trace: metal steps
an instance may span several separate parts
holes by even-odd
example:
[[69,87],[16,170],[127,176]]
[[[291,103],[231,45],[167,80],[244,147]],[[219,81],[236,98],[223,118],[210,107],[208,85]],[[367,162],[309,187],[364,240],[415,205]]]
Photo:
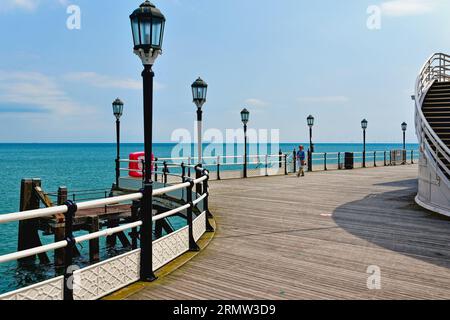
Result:
[[[422,110],[429,124],[441,140],[446,146],[450,147],[450,82],[435,82],[428,92],[423,104]],[[450,163],[441,155],[439,155],[440,160],[450,169]],[[435,149],[432,143],[427,139],[433,150]],[[450,175],[446,174],[444,170],[444,174],[450,179]]]

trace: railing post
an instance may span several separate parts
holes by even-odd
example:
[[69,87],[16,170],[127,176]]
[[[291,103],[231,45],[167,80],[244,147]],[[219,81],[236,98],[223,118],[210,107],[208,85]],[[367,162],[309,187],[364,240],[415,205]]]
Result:
[[285,175],[288,175],[287,162],[287,154],[284,154],[284,167]]
[[377,167],[376,160],[376,151],[374,151],[374,167]]
[[167,163],[165,160],[163,163],[164,168],[163,169],[164,179],[163,183],[166,184],[167,184],[167,176],[168,170]]
[[154,177],[155,182],[159,181],[158,180],[158,175],[157,173],[158,169],[158,165],[155,161],[154,170],[155,170]]
[[389,165],[392,166],[392,151],[390,151],[389,154]]
[[181,172],[182,178],[182,182],[183,184],[186,180],[184,179],[186,179],[185,174],[186,176],[186,168],[184,162],[182,162],[181,164],[182,174]]
[[386,151],[384,151],[384,166],[387,166],[387,160]]
[[217,180],[221,180],[220,173],[220,156],[217,156]]
[[266,176],[270,175],[268,173],[268,156],[266,153],[265,158],[265,176]]
[[341,152],[338,152],[338,170],[341,170]]
[[76,243],[73,234],[73,220],[77,210],[77,206],[75,202],[69,200],[64,203],[69,208],[65,214],[65,239],[67,242],[67,246],[65,247],[64,260],[64,300],[73,300],[73,284],[74,286],[73,277],[73,273],[74,269],[73,262],[73,254],[75,247]]
[[191,177],[191,157],[188,157],[188,177]]
[[293,154],[293,170],[295,174],[297,172],[296,167],[297,163],[296,162],[296,151],[294,147]]
[[281,149],[279,149],[279,167],[281,170],[282,166],[282,160],[283,162],[282,158],[282,154],[283,156]]
[[192,179],[188,179],[190,184],[187,188],[187,203],[190,205],[187,211],[188,235],[189,241],[189,251],[199,251],[200,249],[194,239],[193,234],[193,210],[194,206],[192,198],[194,183]]
[[325,151],[324,156],[324,170],[327,171],[327,154]]
[[205,215],[206,223],[206,231],[209,232],[214,232],[214,229],[209,222],[209,218],[213,217],[210,211],[209,210],[209,183],[208,185],[209,177],[209,173],[206,169],[205,171],[204,169],[203,174],[207,176],[207,178],[203,183],[203,194],[207,195],[203,202],[204,206]]
[[[199,164],[195,166],[195,175],[196,179],[202,178],[201,177],[201,172],[203,171],[199,170],[203,167]],[[201,184],[197,184],[196,187],[196,192],[198,196],[202,194],[202,186]]]
[[414,150],[411,150],[411,164],[414,164]]

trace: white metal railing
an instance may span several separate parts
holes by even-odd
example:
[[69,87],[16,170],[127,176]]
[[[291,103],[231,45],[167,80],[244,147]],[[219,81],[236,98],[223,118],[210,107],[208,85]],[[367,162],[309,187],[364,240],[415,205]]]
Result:
[[[288,155],[283,153],[279,154],[257,155],[251,154],[247,156],[247,163],[244,155],[229,155],[207,156],[202,158],[202,167],[207,168],[209,172],[214,172],[217,180],[241,177],[245,176],[245,163],[248,171],[260,170],[260,175],[272,175],[281,174],[287,171],[282,169],[287,165]],[[153,169],[154,181],[166,184],[170,181],[173,183],[174,179],[167,179],[171,177],[182,178],[191,177],[197,166],[197,157],[173,157],[175,158],[159,157],[153,163]],[[142,169],[144,160],[119,160],[119,163],[128,164],[127,168],[120,167],[118,172],[128,172],[129,176],[133,178],[141,178],[144,174]],[[136,168],[136,164],[139,164],[139,169],[129,167],[132,162]],[[274,171],[274,167],[278,167],[278,172]],[[222,176],[221,173],[227,173]]]
[[[207,214],[208,185],[209,171],[202,169],[200,178],[193,180],[159,189],[153,190],[153,196],[163,195],[175,191],[187,188],[187,203],[177,208],[152,217],[153,222],[172,216],[185,210],[194,208],[203,201],[203,213],[196,218],[196,220],[201,217],[206,220],[201,223],[205,232],[209,224]],[[139,200],[143,198],[143,193],[134,193],[132,194],[88,201],[77,203],[72,209],[68,201],[68,204],[48,208],[4,214],[0,215],[0,224],[54,216],[58,214],[66,214],[71,210],[76,210],[72,213],[75,215],[78,210],[96,208],[121,203]],[[138,220],[121,226],[99,231],[65,240],[29,249],[6,254],[0,256],[0,263],[4,263],[22,259],[39,254],[54,250],[67,248],[71,245],[116,234],[131,229],[140,227],[144,224],[142,220]],[[193,191],[193,187],[200,184],[203,186],[203,194],[197,196],[195,200],[190,199]],[[72,225],[73,219],[69,214],[65,220],[70,220]],[[193,221],[190,221],[188,216],[188,223],[190,223],[187,227],[192,228]],[[10,297],[9,294],[0,295],[0,300],[6,296]],[[164,261],[175,258],[169,255]],[[47,285],[48,281],[42,283],[42,285]],[[66,289],[66,284],[64,283],[64,289]],[[29,287],[33,289],[36,285]],[[121,289],[118,286],[115,290]],[[178,232],[173,233],[178,236]],[[197,220],[194,224],[198,225]],[[187,232],[188,229],[182,229]],[[176,252],[176,249],[170,252]],[[19,289],[18,292],[24,289]],[[184,251],[179,252],[184,253]]]
[[[440,155],[450,163],[450,150],[431,127],[426,118],[422,110],[422,106],[427,93],[435,81],[444,82],[450,82],[450,55],[440,53],[436,53],[431,56],[423,66],[417,79],[415,93],[415,118],[416,130],[419,142],[424,153],[429,159],[431,164],[435,167],[435,170],[439,170],[450,175],[450,171],[447,166],[443,163],[439,156]],[[443,178],[447,185],[450,185],[450,181],[444,175]]]

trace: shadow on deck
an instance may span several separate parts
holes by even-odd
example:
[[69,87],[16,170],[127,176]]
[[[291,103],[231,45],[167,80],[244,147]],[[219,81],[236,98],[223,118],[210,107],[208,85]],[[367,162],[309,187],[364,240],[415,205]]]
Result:
[[333,213],[334,220],[338,226],[355,236],[387,249],[443,267],[450,268],[450,218],[427,211],[416,204],[414,199],[417,193],[417,179],[408,179],[375,184],[375,186],[398,188],[396,190],[378,194],[371,194],[360,200],[350,202],[338,207]]

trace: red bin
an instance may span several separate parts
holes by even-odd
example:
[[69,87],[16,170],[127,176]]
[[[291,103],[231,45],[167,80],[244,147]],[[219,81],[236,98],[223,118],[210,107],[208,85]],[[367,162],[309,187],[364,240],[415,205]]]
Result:
[[[143,176],[142,160],[145,160],[145,153],[143,152],[136,152],[130,154],[129,157],[130,162],[129,163],[129,176],[131,177],[138,178],[142,178]],[[153,173],[153,166],[154,156],[152,153],[152,161],[151,170]]]

